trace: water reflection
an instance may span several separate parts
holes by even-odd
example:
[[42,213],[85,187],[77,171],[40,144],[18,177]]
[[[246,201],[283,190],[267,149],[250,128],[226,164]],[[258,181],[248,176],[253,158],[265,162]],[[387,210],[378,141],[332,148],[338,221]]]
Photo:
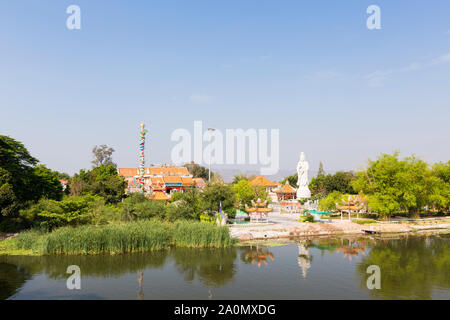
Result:
[[271,259],[272,261],[274,260],[274,256],[272,252],[270,252],[268,247],[262,246],[251,246],[244,249],[241,255],[241,259],[244,263],[249,264],[254,264],[259,268],[260,268],[262,264],[267,265],[268,263],[267,259]]
[[[106,298],[111,296],[100,289],[106,282],[99,279],[117,279],[118,290],[132,282],[132,295],[126,296],[126,291],[119,291],[126,298],[138,299],[153,298],[161,292],[167,292],[166,296],[171,297],[173,288],[182,286],[177,297],[182,298],[190,298],[190,291],[194,288],[205,298],[223,297],[223,288],[228,288],[234,298],[253,299],[250,291],[244,291],[249,284],[255,290],[267,288],[273,279],[272,285],[275,289],[266,294],[283,296],[285,290],[302,297],[304,290],[319,287],[323,293],[333,284],[319,281],[325,277],[339,277],[349,282],[338,285],[347,287],[333,289],[344,294],[334,298],[346,298],[346,288],[358,291],[360,295],[378,299],[428,299],[437,296],[450,298],[450,237],[446,235],[426,237],[405,237],[394,239],[375,239],[368,237],[326,238],[315,238],[299,240],[280,247],[269,247],[261,245],[221,249],[191,249],[173,248],[167,251],[110,256],[59,256],[25,257],[18,256],[0,257],[0,299],[7,299],[20,292],[27,282],[33,282],[36,275],[42,275],[39,286],[43,285],[42,291],[53,289],[45,287],[47,279],[61,280],[61,288],[67,277],[66,270],[68,265],[79,265],[82,271],[82,276],[95,278],[92,296],[102,292],[96,296]],[[381,290],[368,290],[366,286],[367,277],[366,268],[371,265],[378,265],[381,270]],[[306,282],[302,285],[297,284],[299,271]],[[287,279],[283,288],[276,285],[282,279]],[[157,274],[167,276],[164,281],[158,281]],[[320,269],[319,273],[310,271]]]
[[312,257],[310,254],[309,249],[309,245],[305,243],[300,243],[298,246],[298,252],[299,250],[298,259],[298,264],[301,269],[302,274],[303,278],[306,278],[308,269],[311,267]]
[[449,293],[450,283],[450,240],[449,235],[445,235],[441,236],[437,235],[432,237],[407,237],[402,239],[390,240],[379,240],[374,243],[369,253],[356,268],[357,272],[361,279],[361,287],[365,289],[367,276],[366,271],[367,267],[371,265],[379,265],[381,272],[381,290],[370,290],[370,295],[375,298],[386,299],[429,299],[433,298],[433,291],[437,288],[442,291]]

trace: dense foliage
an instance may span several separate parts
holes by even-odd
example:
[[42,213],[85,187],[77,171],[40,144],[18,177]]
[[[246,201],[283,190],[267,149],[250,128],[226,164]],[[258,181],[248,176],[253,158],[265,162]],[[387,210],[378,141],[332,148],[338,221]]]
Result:
[[103,165],[95,167],[91,170],[86,170],[82,169],[78,174],[76,174],[70,179],[69,184],[70,194],[77,196],[91,194],[100,196],[105,199],[106,203],[117,203],[121,201],[125,194],[126,182],[117,172],[117,168],[111,164]]
[[20,219],[18,219],[19,210],[26,207],[31,202],[36,201],[44,197],[50,199],[59,200],[63,197],[63,192],[59,177],[60,173],[51,170],[42,165],[38,165],[38,160],[30,155],[28,151],[23,144],[7,136],[0,135],[0,230],[7,230],[16,229],[20,224]]
[[450,185],[449,181],[450,171],[450,162],[436,164],[431,168],[427,163],[413,156],[402,159],[399,159],[399,153],[391,154],[383,154],[375,161],[370,160],[367,168],[357,173],[357,179],[351,183],[355,190],[361,190],[369,196],[369,207],[373,212],[377,212],[383,216],[389,216],[400,211],[404,211],[412,216],[416,216],[426,207],[429,209],[437,209],[446,212],[449,210],[450,192]]

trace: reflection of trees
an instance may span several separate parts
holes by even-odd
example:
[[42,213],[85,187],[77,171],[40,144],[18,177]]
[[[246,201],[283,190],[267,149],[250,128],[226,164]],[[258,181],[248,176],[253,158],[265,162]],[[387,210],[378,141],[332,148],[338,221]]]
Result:
[[373,247],[368,256],[364,257],[361,264],[356,267],[361,280],[361,287],[366,288],[366,282],[369,275],[366,272],[367,267],[371,265],[379,265],[381,272],[381,289],[377,290],[370,290],[370,294],[377,298],[394,299],[431,299],[434,286],[444,287],[448,290],[450,286],[450,236],[438,236],[425,239],[417,237],[412,237],[404,239],[384,241],[377,242]]
[[255,247],[251,246],[243,249],[243,251],[241,254],[241,259],[244,263],[249,264],[256,264],[259,268],[262,264],[267,265],[267,260],[269,259],[274,260],[274,255],[269,251],[267,247],[261,247],[257,246]]
[[171,253],[178,271],[183,274],[186,281],[193,281],[197,275],[199,280],[209,287],[219,287],[232,280],[236,271],[234,262],[237,256],[236,252],[236,248],[195,249],[185,248],[174,248]]
[[77,265],[81,268],[82,276],[92,276],[105,277],[118,276],[130,273],[136,273],[147,268],[159,268],[163,266],[166,260],[168,253],[167,251],[156,251],[149,253],[138,253],[119,255],[105,255],[85,256],[61,255],[35,256],[6,256],[0,257],[0,262],[15,265],[25,269],[31,274],[44,273],[50,278],[55,279],[64,279],[68,276],[66,272],[69,265]]
[[8,298],[17,292],[17,290],[21,288],[27,280],[31,279],[31,274],[25,269],[19,266],[11,265],[13,264],[4,263],[0,262],[0,301]]

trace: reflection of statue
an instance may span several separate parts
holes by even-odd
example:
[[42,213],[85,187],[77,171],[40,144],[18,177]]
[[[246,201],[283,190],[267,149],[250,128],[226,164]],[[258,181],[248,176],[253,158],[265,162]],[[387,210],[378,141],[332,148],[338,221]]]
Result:
[[309,254],[309,249],[304,246],[306,245],[300,244],[298,245],[299,251],[298,260],[298,264],[302,271],[303,278],[306,278],[307,272],[311,265],[312,256],[311,258]]
[[298,199],[303,198],[309,198],[311,197],[311,193],[308,187],[309,182],[308,177],[309,164],[306,160],[304,152],[301,152],[300,156],[300,160],[297,165],[297,169],[298,179],[297,183],[298,187],[297,192],[297,197]]

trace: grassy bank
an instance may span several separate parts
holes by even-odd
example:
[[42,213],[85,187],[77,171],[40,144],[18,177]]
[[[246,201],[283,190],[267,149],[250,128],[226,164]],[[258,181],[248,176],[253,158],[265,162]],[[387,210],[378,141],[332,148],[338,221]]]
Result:
[[181,221],[174,223],[170,223],[157,220],[145,220],[135,222],[97,226],[89,225],[77,227],[66,227],[57,229],[50,233],[41,233],[37,231],[27,231],[22,233],[16,238],[7,240],[0,243],[0,254],[31,255],[62,254],[115,254],[166,249],[171,246],[204,248],[211,247],[226,247],[234,245],[236,241],[230,238],[228,227],[220,227],[205,223],[189,221]]

